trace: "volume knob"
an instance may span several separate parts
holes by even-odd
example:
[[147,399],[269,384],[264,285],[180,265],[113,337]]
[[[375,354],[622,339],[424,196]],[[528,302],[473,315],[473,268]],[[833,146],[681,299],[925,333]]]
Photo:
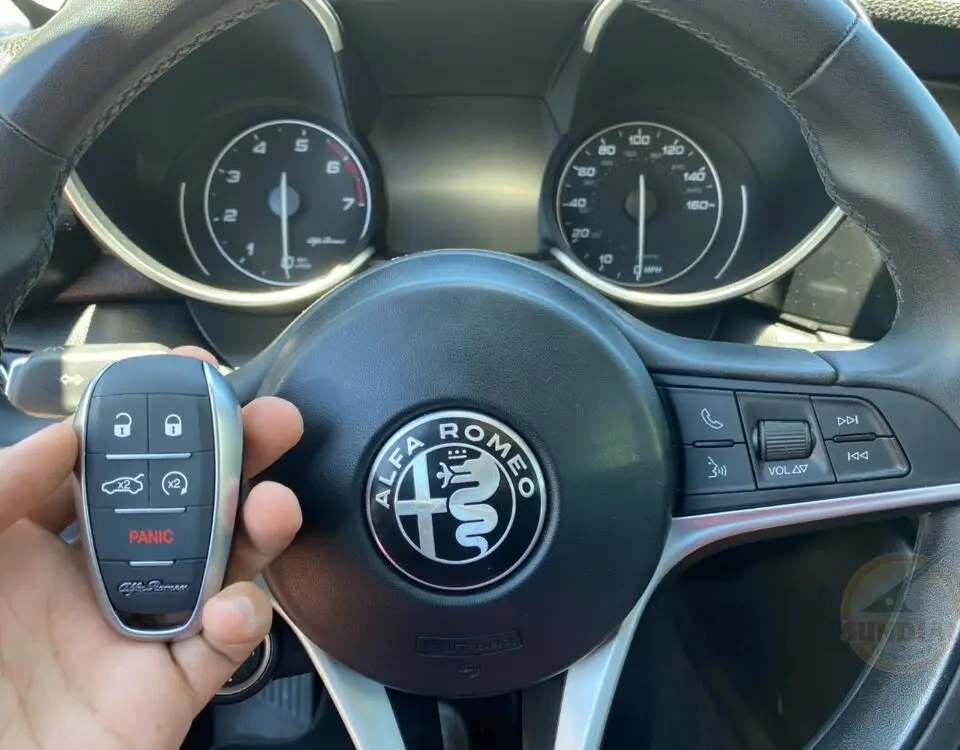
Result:
[[804,459],[810,457],[813,451],[814,443],[812,431],[808,421],[760,421],[757,428],[756,439],[756,445],[761,461],[778,461]]

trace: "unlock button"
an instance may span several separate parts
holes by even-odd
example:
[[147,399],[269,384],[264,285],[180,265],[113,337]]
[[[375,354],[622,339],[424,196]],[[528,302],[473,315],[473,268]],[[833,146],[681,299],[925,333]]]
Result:
[[85,449],[87,453],[118,454],[141,454],[147,451],[147,397],[143,395],[117,395],[91,398],[86,434],[86,444]]
[[200,451],[209,451],[213,450],[212,424],[208,398],[201,397],[162,394],[149,394],[148,399],[149,423],[149,450],[151,454],[192,453]]

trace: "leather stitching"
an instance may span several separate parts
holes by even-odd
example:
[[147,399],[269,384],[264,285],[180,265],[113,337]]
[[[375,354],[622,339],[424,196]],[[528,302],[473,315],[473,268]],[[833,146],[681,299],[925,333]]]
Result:
[[[0,322],[0,349],[6,339],[15,316],[29,293],[37,282],[47,266],[53,247],[59,210],[60,198],[67,179],[73,167],[68,160],[44,150],[44,153],[62,162],[55,183],[44,211],[44,227],[38,242],[37,250],[33,253],[34,259],[27,272],[16,287],[10,299],[6,302]],[[19,131],[11,130],[16,137],[23,137]],[[26,139],[29,144],[33,145],[32,139]]]
[[791,100],[809,84],[817,78],[821,72],[828,68],[841,50],[853,35],[859,24],[860,20],[859,15],[855,17],[845,30],[838,45],[820,61],[813,65],[808,73],[801,78],[801,82],[790,93],[787,98]]
[[629,0],[634,4],[649,12],[666,20],[710,45],[731,59],[760,81],[788,106],[792,108],[786,93],[764,73],[755,67],[745,58],[707,32],[667,10],[653,4],[651,0]]
[[77,160],[124,109],[149,86],[188,55],[228,29],[274,5],[279,0],[262,0],[237,12],[199,33],[167,55],[124,90],[91,126],[72,152],[71,157]]
[[[67,180],[79,158],[121,112],[145,89],[180,61],[204,44],[233,26],[275,4],[278,0],[260,0],[199,33],[172,51],[125,89],[91,126],[67,158],[55,153],[37,142],[13,123],[0,116],[0,125],[6,126],[10,132],[46,154],[63,162],[44,212],[44,227],[34,254],[35,259],[7,302],[0,317],[0,348],[6,339],[17,311],[46,268],[52,253],[61,197]],[[15,56],[26,46],[29,36],[7,47]]]
[[25,140],[31,143],[34,147],[48,155],[58,159],[64,158],[64,156],[52,150],[37,140],[15,123],[0,113],[0,124],[5,126]]
[[861,26],[862,18],[856,17],[833,49],[819,65],[789,94],[741,55],[709,33],[663,8],[654,5],[652,0],[629,0],[635,5],[666,20],[700,39],[730,58],[767,87],[788,109],[798,122],[803,136],[807,142],[814,160],[815,166],[824,184],[827,194],[840,209],[859,225],[879,250],[893,282],[898,302],[894,322],[899,318],[903,301],[902,282],[889,250],[875,228],[871,226],[865,216],[843,197],[831,175],[825,154],[816,133],[790,98],[800,91],[825,69]]

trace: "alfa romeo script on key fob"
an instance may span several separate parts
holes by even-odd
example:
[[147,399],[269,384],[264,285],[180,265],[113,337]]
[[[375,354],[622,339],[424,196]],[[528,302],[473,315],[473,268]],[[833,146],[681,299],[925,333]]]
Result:
[[81,438],[81,453],[77,468],[81,486],[78,514],[93,584],[107,619],[121,635],[140,640],[177,640],[199,631],[202,605],[221,588],[230,551],[240,489],[243,439],[240,406],[232,387],[214,367],[197,359],[173,355],[149,355],[119,361],[105,368],[90,384],[76,412],[75,425]]

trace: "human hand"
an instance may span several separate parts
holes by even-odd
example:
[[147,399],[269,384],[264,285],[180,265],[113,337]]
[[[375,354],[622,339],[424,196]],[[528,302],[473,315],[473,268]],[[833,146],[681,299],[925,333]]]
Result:
[[[71,425],[61,422],[0,453],[0,750],[176,750],[195,717],[269,631],[273,614],[268,596],[249,581],[288,546],[301,525],[301,511],[291,490],[270,481],[256,485],[242,506],[224,590],[205,604],[202,633],[172,644],[135,642],[121,637],[106,623],[85,570],[82,548],[62,542],[58,534],[74,519],[74,494],[80,489],[73,473],[79,443]],[[294,405],[277,398],[261,398],[244,407],[244,469],[248,478],[261,472],[297,443],[302,433],[302,420]],[[175,352],[214,361],[211,355],[195,348]]]

